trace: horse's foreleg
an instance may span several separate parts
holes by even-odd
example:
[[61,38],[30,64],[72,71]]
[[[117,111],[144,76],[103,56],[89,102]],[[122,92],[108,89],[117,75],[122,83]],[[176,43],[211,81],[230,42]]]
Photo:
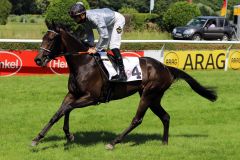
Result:
[[[71,106],[72,109],[67,111],[66,113],[65,111],[64,121],[63,130],[68,141],[74,141],[74,137],[73,134],[70,133],[69,128],[69,117],[71,110],[72,112],[73,107]],[[69,105],[71,103],[75,101],[75,98],[72,94],[68,93],[63,102],[63,104],[65,103]]]
[[[89,105],[94,104],[94,101],[90,100],[89,96],[83,96],[85,97],[81,97],[81,98],[70,103],[70,104],[72,107],[73,108],[81,108]],[[65,133],[67,140],[70,142],[74,141],[74,135],[70,133],[69,128],[69,117],[71,110],[69,110],[69,111],[65,113],[64,124],[63,129]]]
[[74,135],[70,133],[69,128],[69,117],[70,113],[72,110],[72,109],[76,108],[80,108],[90,105],[94,103],[95,102],[91,100],[89,95],[84,96],[76,100],[74,96],[70,94],[68,94],[65,99],[63,103],[63,104],[65,103],[66,105],[66,103],[71,106],[71,109],[66,112],[64,118],[64,124],[63,129],[65,134],[68,141],[70,142],[74,141]]
[[43,138],[52,126],[60,119],[69,108],[71,108],[71,106],[67,105],[68,106],[63,105],[65,106],[61,106],[60,108],[54,115],[50,120],[48,123],[42,130],[38,135],[37,137],[33,139],[32,143],[32,147],[33,146],[37,145],[39,141]]
[[60,108],[59,109],[50,120],[48,123],[37,136],[37,137],[33,139],[32,144],[32,146],[36,146],[40,140],[44,137],[49,130],[54,124],[55,123],[66,113],[71,111],[72,109],[73,108],[69,105],[68,105],[71,100],[69,100],[73,97],[72,96],[71,94],[67,94],[67,95],[64,100]]
[[70,133],[69,128],[69,119],[70,111],[69,111],[65,113],[64,122],[64,124],[63,129],[65,134],[68,141],[70,142],[74,141],[74,135]]

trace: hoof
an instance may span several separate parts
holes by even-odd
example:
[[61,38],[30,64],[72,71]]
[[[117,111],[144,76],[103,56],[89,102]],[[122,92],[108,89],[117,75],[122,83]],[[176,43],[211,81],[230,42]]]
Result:
[[107,144],[105,147],[105,149],[109,150],[113,150],[114,148],[115,147],[111,144]]
[[73,142],[75,138],[73,134],[70,134],[67,138],[68,142]]
[[32,141],[31,146],[34,147],[38,145],[38,142],[36,141]]
[[168,142],[167,141],[163,141],[162,144],[164,145],[168,145]]

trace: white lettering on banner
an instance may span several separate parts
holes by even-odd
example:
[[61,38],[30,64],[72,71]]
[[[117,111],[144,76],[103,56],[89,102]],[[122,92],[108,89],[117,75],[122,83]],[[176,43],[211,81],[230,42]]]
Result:
[[8,68],[12,69],[17,68],[15,69],[19,68],[18,63],[19,65],[19,60],[17,60],[14,62],[8,62],[8,61],[6,58],[4,61],[0,61],[0,68],[4,69],[8,69]]
[[56,68],[67,68],[68,67],[66,62],[60,61],[59,59],[57,60],[50,61],[53,63],[49,65],[51,66],[49,67]]
[[6,51],[0,51],[0,76],[5,77],[14,75],[19,72],[22,67],[22,60],[19,56],[14,53]]
[[52,72],[58,75],[61,75],[61,73],[57,72],[56,68],[57,69],[63,69],[68,68],[67,62],[63,61],[59,60],[61,59],[58,59],[50,61],[49,66]]

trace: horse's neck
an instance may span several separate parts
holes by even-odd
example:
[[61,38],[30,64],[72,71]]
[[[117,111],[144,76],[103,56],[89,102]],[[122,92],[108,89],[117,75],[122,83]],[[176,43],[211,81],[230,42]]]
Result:
[[[87,47],[86,47],[80,42],[63,30],[61,32],[62,37],[62,41],[65,47],[65,52],[72,52],[87,51]],[[70,56],[65,56],[65,58],[68,64],[71,73],[72,72],[76,72],[77,69],[82,66],[87,64],[92,60],[92,56],[88,55],[68,55]]]
[[82,43],[65,31],[63,30],[61,30],[62,40],[63,43],[65,47],[67,52],[72,52],[87,51],[88,48]]
[[68,66],[70,73],[76,73],[81,70],[83,70],[80,68],[85,68],[83,69],[88,70],[92,69],[94,61],[94,59],[91,55],[85,54],[81,54],[83,55],[73,55],[65,56],[65,59],[68,65]]

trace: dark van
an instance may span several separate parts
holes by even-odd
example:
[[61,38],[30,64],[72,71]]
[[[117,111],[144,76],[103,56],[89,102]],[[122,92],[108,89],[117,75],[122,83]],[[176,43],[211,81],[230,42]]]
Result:
[[200,16],[189,21],[187,25],[182,27],[177,27],[172,31],[172,35],[173,39],[195,40],[203,40],[201,39],[208,40],[220,40],[227,41],[232,39],[232,36],[234,32],[234,29],[227,19],[223,17],[213,16]]

